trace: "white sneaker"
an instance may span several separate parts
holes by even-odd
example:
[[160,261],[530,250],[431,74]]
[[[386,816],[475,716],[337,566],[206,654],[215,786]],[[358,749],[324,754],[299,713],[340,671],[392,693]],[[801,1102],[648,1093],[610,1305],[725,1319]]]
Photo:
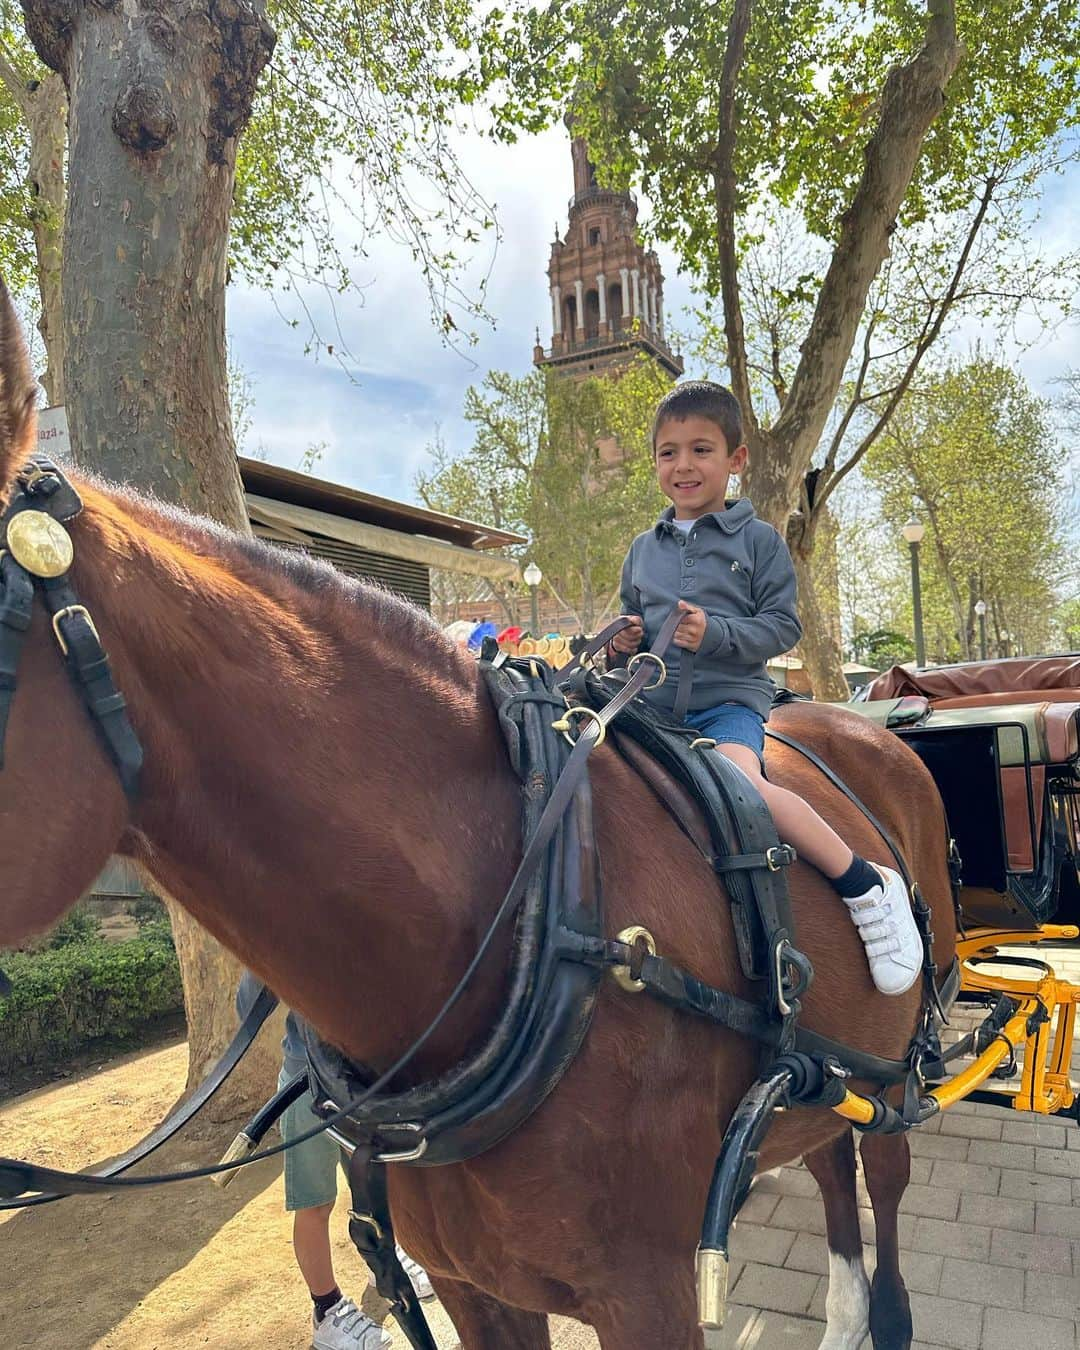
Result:
[[396,1248],[396,1254],[412,1285],[416,1297],[422,1302],[435,1297],[434,1291],[427,1273],[421,1265],[406,1254],[399,1244]]
[[882,887],[875,886],[861,896],[843,898],[866,948],[873,983],[881,992],[890,995],[899,995],[909,990],[920,976],[923,958],[923,945],[913,914],[903,878],[894,870],[871,863],[882,878]]
[[343,1297],[325,1315],[322,1320],[314,1325],[312,1350],[387,1350],[393,1343],[392,1335],[361,1312],[351,1298]]

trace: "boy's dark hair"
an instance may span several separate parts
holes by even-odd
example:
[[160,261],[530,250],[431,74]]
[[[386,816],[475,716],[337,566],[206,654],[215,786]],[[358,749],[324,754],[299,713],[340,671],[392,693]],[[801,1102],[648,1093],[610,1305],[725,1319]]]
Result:
[[729,454],[743,443],[743,432],[741,406],[729,389],[715,382],[702,380],[679,383],[660,401],[653,419],[652,446],[655,454],[658,431],[664,421],[671,420],[681,421],[693,416],[702,417],[716,424],[723,433]]

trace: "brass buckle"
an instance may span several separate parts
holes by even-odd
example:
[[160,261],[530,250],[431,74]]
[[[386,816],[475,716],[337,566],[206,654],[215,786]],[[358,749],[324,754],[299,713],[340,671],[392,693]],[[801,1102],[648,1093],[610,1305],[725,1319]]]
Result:
[[766,868],[771,872],[778,872],[796,861],[796,855],[791,845],[783,844],[769,848],[765,853]]
[[[656,943],[651,933],[642,926],[634,925],[619,932],[615,940],[632,948],[640,942],[644,943],[648,955],[656,956]],[[633,976],[629,964],[611,966],[611,975],[619,986],[627,992],[635,993],[643,991],[646,987],[644,981]]]
[[551,724],[552,728],[561,733],[571,746],[576,746],[579,738],[571,735],[572,724],[569,719],[573,716],[580,716],[593,721],[598,728],[598,734],[594,744],[594,748],[603,744],[606,736],[606,724],[597,712],[591,708],[584,705],[568,706],[562,717]]
[[64,656],[67,657],[69,653],[69,647],[59,627],[60,622],[63,618],[81,614],[86,620],[96,640],[100,643],[100,637],[93,621],[86,607],[80,604],[63,607],[52,616],[52,623],[54,634]]
[[31,461],[24,465],[16,476],[16,480],[28,494],[33,494],[37,483],[43,478],[53,476],[51,472],[43,469],[36,463]]
[[627,663],[626,668],[628,675],[632,675],[637,664],[644,660],[649,660],[655,663],[658,669],[658,678],[652,683],[647,683],[643,688],[652,689],[660,687],[665,681],[667,677],[667,671],[666,664],[660,656],[651,652],[640,652],[633,655]]
[[384,1236],[384,1231],[372,1215],[361,1213],[351,1209],[348,1212],[349,1218],[356,1221],[364,1224],[372,1229],[378,1242],[382,1243]]

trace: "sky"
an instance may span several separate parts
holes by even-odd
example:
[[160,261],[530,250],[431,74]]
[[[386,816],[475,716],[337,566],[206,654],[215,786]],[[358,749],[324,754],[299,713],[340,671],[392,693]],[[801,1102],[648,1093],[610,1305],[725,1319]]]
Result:
[[[465,391],[493,368],[521,375],[529,370],[537,325],[544,345],[551,345],[546,267],[556,222],[564,232],[572,175],[568,132],[561,126],[507,148],[474,136],[460,140],[460,155],[470,179],[496,210],[502,237],[494,251],[490,238],[475,249],[471,282],[488,273],[487,306],[496,323],[477,323],[478,345],[456,351],[446,346],[432,324],[428,294],[409,251],[385,237],[366,241],[367,256],[356,268],[359,290],[334,297],[335,317],[327,296],[309,286],[304,295],[324,337],[340,346],[336,325],[352,358],[345,369],[335,358],[305,354],[305,330],[288,326],[279,312],[294,313],[289,300],[238,283],[229,289],[227,318],[232,361],[243,369],[252,387],[251,425],[241,450],[296,469],[309,445],[327,446],[314,471],[321,477],[402,501],[416,501],[415,474],[430,466],[430,448],[437,435],[456,453],[469,449],[469,429],[461,414]],[[1080,168],[1072,166],[1068,174],[1050,182],[1034,237],[1054,252],[1080,247]],[[1080,368],[1080,323],[1063,325],[1017,356],[1019,367],[1040,394],[1052,394],[1052,381],[1070,367]],[[660,246],[668,326],[690,327],[682,311],[691,303],[691,289],[670,249]],[[992,347],[999,336],[990,329],[969,323],[954,340],[961,350],[979,338]]]

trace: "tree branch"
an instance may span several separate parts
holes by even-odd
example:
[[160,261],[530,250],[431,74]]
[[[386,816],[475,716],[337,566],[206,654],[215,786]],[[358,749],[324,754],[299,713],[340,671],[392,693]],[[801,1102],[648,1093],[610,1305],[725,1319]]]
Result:
[[882,94],[880,118],[864,152],[864,171],[851,203],[841,221],[838,241],[824,281],[786,405],[773,429],[773,439],[791,448],[788,482],[793,489],[808,466],[838,392],[872,282],[888,252],[896,216],[911,181],[926,134],[944,105],[944,92],[963,54],[956,35],[955,0],[927,0],[927,28],[924,46],[911,61],[888,72]]
[[18,107],[24,120],[28,119],[29,101],[26,77],[18,68],[4,43],[0,40],[0,81]]
[[925,354],[937,339],[947,316],[956,302],[961,281],[980,230],[992,203],[998,180],[992,176],[987,178],[980,200],[944,294],[927,317],[911,358],[901,377],[889,392],[887,403],[874,424],[860,442],[846,463],[823,483],[815,499],[815,508],[823,507],[834,490],[870,449],[890,421],[898,405],[908,390]]
[[752,403],[738,274],[735,224],[737,192],[733,161],[736,138],[736,92],[739,73],[744,60],[746,39],[754,0],[736,0],[727,32],[727,43],[720,85],[718,124],[718,140],[713,167],[716,232],[726,339],[732,391],[741,404],[746,429],[756,432],[757,422]]

